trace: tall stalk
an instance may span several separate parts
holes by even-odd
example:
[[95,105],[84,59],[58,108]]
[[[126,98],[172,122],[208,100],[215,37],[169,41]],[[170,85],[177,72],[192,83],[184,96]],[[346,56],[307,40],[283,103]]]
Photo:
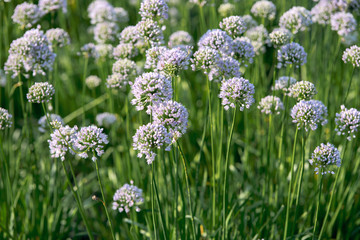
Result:
[[319,187],[318,200],[316,209],[315,220],[313,231],[313,235],[312,239],[315,240],[315,235],[317,224],[319,209],[321,199],[322,185],[322,180],[323,176],[322,175],[322,170],[320,173],[320,182]]
[[85,120],[85,103],[86,105],[85,98],[85,90],[86,82],[85,84],[87,73],[88,62],[89,58],[86,56],[85,55],[84,65],[83,74],[83,78],[82,95],[82,100],[83,108],[82,121],[84,124]]

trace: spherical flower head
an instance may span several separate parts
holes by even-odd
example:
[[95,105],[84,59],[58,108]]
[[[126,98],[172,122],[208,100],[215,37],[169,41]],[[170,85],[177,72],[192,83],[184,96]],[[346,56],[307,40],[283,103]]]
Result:
[[224,31],[219,29],[215,29],[211,30],[208,30],[200,39],[198,43],[199,48],[208,47],[226,54],[230,55],[232,51],[232,47],[233,41],[231,37]]
[[298,129],[304,128],[306,132],[307,131],[311,130],[315,131],[317,129],[318,125],[318,124],[325,125],[327,122],[327,109],[324,104],[320,101],[314,100],[304,101],[306,100],[302,100],[296,104],[292,109],[291,112],[291,116],[293,120],[292,122],[297,124]]
[[72,128],[67,125],[68,126],[58,126],[50,135],[50,139],[47,141],[49,142],[50,156],[53,158],[60,158],[63,162],[65,159],[66,153],[69,152],[74,155],[75,153],[71,150],[75,140],[75,135],[78,129],[76,125]]
[[13,21],[21,26],[21,28],[28,28],[32,27],[35,23],[39,21],[42,16],[42,14],[40,10],[36,4],[34,4],[25,2],[17,5],[12,16]]
[[235,108],[239,105],[240,111],[244,111],[245,108],[249,109],[251,105],[255,102],[254,96],[255,90],[254,85],[250,83],[247,79],[241,78],[243,77],[237,78],[236,77],[223,81],[221,85],[219,97],[222,99],[222,105],[224,105],[224,109],[227,110],[231,107],[231,108]]
[[342,12],[338,12],[332,15],[331,16],[330,22],[331,24],[331,29],[335,31],[337,31],[338,35],[343,36],[345,36],[351,33],[356,30],[357,24],[356,20],[352,14],[350,13]]
[[247,30],[246,24],[242,17],[238,16],[232,16],[222,19],[222,20],[219,24],[220,28],[225,31],[228,35],[234,38],[239,37]]
[[289,30],[294,34],[295,34],[301,31],[305,31],[312,23],[312,19],[310,11],[309,11],[303,7],[297,6],[295,6],[286,12],[280,17],[279,24],[280,27],[285,28]]
[[192,65],[191,66],[193,71],[197,70],[202,70],[209,78],[209,80],[212,80],[213,70],[217,65],[220,59],[220,55],[218,51],[209,47],[200,47],[194,54],[192,59],[191,60]]
[[39,2],[38,4],[41,11],[45,14],[51,12],[56,11],[60,9],[65,13],[67,12],[67,0],[39,0]]
[[119,7],[115,7],[114,10],[116,17],[116,22],[121,23],[127,23],[129,20],[129,16],[127,11],[123,8]]
[[173,92],[171,84],[171,78],[159,73],[151,72],[149,73],[145,73],[135,79],[134,83],[131,87],[131,91],[134,97],[131,101],[132,105],[135,105],[137,111],[143,110],[145,106],[151,105],[157,102],[166,101],[171,99]]
[[95,24],[103,22],[116,22],[117,18],[117,16],[116,12],[114,8],[110,3],[105,0],[95,0],[95,1],[91,3],[88,7],[88,15],[90,19],[91,24]]
[[53,98],[51,97],[55,94],[55,90],[53,86],[47,82],[37,82],[29,88],[29,92],[27,94],[27,98],[29,102],[36,103],[43,103],[48,102]]
[[157,70],[166,74],[170,76],[178,75],[179,74],[181,70],[185,70],[188,68],[190,57],[190,52],[183,51],[182,49],[178,48],[171,48],[173,49],[166,50],[160,55],[159,60],[157,64]]
[[336,11],[346,11],[348,9],[349,3],[351,1],[347,0],[331,0],[331,4],[334,6],[332,8]]
[[124,28],[120,34],[120,43],[131,43],[142,53],[144,52],[147,47],[146,44],[145,40],[141,36],[136,26],[128,26]]
[[82,55],[87,58],[94,57],[92,58],[97,58],[96,48],[94,43],[88,43],[86,44],[81,47],[80,52],[78,52],[78,55]]
[[269,35],[270,42],[272,43],[275,48],[277,48],[281,46],[289,43],[292,37],[292,33],[287,29],[283,28],[277,28],[273,30]]
[[96,42],[101,43],[111,42],[115,41],[116,37],[118,33],[119,29],[116,23],[112,22],[102,22],[97,24],[96,24],[94,28],[94,38]]
[[259,25],[258,24],[253,18],[251,15],[245,15],[241,17],[243,18],[242,19],[245,23],[246,29],[250,29],[255,27]]
[[140,210],[139,205],[140,205],[144,202],[143,193],[142,189],[139,188],[133,185],[133,181],[130,181],[130,184],[125,184],[120,188],[116,191],[113,197],[112,209],[114,210],[118,210],[120,213],[126,211],[124,212],[129,213],[131,208],[135,207],[136,212],[140,212]]
[[146,69],[153,69],[155,70],[157,68],[160,57],[164,52],[168,50],[166,47],[162,46],[154,46],[156,47],[152,47],[147,50],[146,51],[146,59],[144,67]]
[[139,50],[135,47],[133,43],[120,43],[120,44],[116,46],[113,50],[113,54],[112,54],[115,59],[128,58],[130,59],[135,57],[139,55]]
[[311,9],[311,13],[313,22],[315,22],[321,25],[326,25],[330,23],[330,16],[333,14],[334,10],[335,10],[331,1],[325,0],[321,0]]
[[343,105],[342,104],[340,113],[336,113],[335,121],[336,127],[335,131],[336,131],[338,135],[342,135],[346,136],[348,141],[351,141],[352,138],[356,139],[356,134],[360,125],[360,112],[356,109],[354,108],[348,109]]
[[354,31],[352,32],[347,35],[341,37],[341,41],[343,45],[348,47],[358,43],[359,33],[358,31]]
[[139,22],[138,22],[136,26],[140,35],[145,41],[148,45],[153,46],[158,46],[164,44],[164,38],[163,33],[160,27],[157,22],[151,19],[146,19]]
[[332,144],[330,143],[326,143],[328,144],[321,143],[320,146],[316,147],[309,162],[310,164],[316,168],[314,170],[316,174],[322,173],[320,174],[324,175],[328,173],[333,174],[334,174],[334,170],[331,170],[333,166],[340,167],[341,165],[341,159],[339,150]]
[[250,39],[249,39],[246,37],[240,37],[242,38],[238,38],[234,39],[233,44],[233,57],[239,61],[240,61],[241,64],[246,67],[248,66],[248,63],[253,63],[253,58],[255,57],[255,53],[253,45],[251,43]]
[[297,82],[295,78],[290,77],[286,76],[282,76],[277,80],[275,81],[275,85],[273,89],[273,90],[277,91],[281,91],[285,94],[283,95],[291,96],[290,92],[291,86],[292,86]]
[[141,159],[144,155],[149,165],[154,161],[156,156],[155,149],[165,148],[165,151],[170,151],[170,145],[172,141],[172,136],[162,124],[150,123],[146,125],[140,126],[133,137],[133,146],[134,150],[138,150],[140,152],[136,155]]
[[[44,133],[48,130],[50,130],[50,129],[49,125],[47,121],[47,118],[44,114],[38,121],[39,126],[38,128],[39,132]],[[50,123],[54,121],[57,121],[61,126],[64,125],[64,121],[63,120],[59,115],[55,114],[47,114],[49,119]]]
[[270,43],[268,31],[266,29],[263,25],[259,25],[250,29],[245,32],[245,36],[249,39],[250,39],[251,43],[254,47],[254,50],[256,54],[264,53],[266,49],[265,50],[265,45],[269,45]]
[[313,98],[317,93],[317,91],[314,84],[310,82],[306,81],[301,81],[297,82],[290,87],[290,96],[297,99],[298,101],[303,100],[309,100]]
[[98,44],[94,46],[95,48],[95,59],[103,59],[109,57],[107,58],[112,58],[113,46],[110,44]]
[[96,156],[101,157],[104,153],[104,145],[105,145],[109,143],[107,135],[103,133],[103,129],[95,126],[89,126],[87,127],[83,127],[75,134],[74,147],[76,149],[80,152],[78,155],[83,158],[87,158],[89,157],[88,152],[92,153],[92,160],[94,161],[98,160]]
[[85,83],[86,84],[88,88],[93,89],[99,86],[102,80],[97,76],[93,75],[91,75],[86,78]]
[[110,113],[106,112],[102,113],[101,113],[96,116],[96,121],[99,126],[102,126],[108,128],[113,124],[115,123],[117,119],[115,114]]
[[280,110],[284,110],[284,106],[282,102],[279,97],[273,96],[267,96],[263,98],[262,98],[258,106],[258,110],[259,108],[263,114],[264,113],[268,115],[270,114],[274,114],[278,115],[280,114]]
[[261,0],[254,3],[251,9],[251,13],[255,16],[260,18],[264,18],[267,19],[271,21],[275,19],[276,13],[276,6],[270,1],[265,0]]
[[141,4],[139,13],[142,18],[144,19],[148,18],[157,21],[157,20],[161,20],[168,19],[168,10],[169,12],[168,6],[165,0],[143,0]]
[[106,84],[108,88],[113,88],[126,89],[127,86],[131,83],[126,75],[116,73],[112,73],[114,74],[109,75],[106,80]]
[[24,36],[13,41],[10,46],[9,52],[9,56],[8,60],[5,64],[5,70],[9,73],[10,71],[14,72],[12,77],[16,77],[21,72],[23,72],[27,78],[30,71],[33,76],[39,74],[46,75],[45,71],[51,71],[55,58],[56,54],[52,52],[48,42],[48,40],[44,32],[37,28],[36,29],[32,29],[25,32]]
[[188,122],[188,112],[186,108],[181,104],[175,101],[170,100],[170,101],[161,102],[151,107],[151,111],[155,124],[159,124],[164,126],[168,131],[171,135],[172,143],[176,142],[182,135],[186,133]]
[[10,128],[12,125],[12,116],[13,115],[9,114],[8,110],[0,107],[0,130],[5,130],[6,128]]
[[52,49],[55,47],[57,47],[61,48],[70,44],[70,38],[68,33],[64,30],[60,28],[53,28],[55,29],[51,29],[47,30],[45,34]]
[[178,31],[173,33],[172,33],[169,38],[168,44],[169,48],[175,48],[175,47],[184,45],[188,46],[192,46],[194,45],[194,41],[193,38],[188,32],[184,31]]
[[224,3],[220,4],[220,5],[218,9],[218,12],[221,17],[227,17],[233,15],[235,9],[235,5],[231,3]]
[[119,59],[113,64],[112,69],[112,73],[115,74],[119,74],[123,75],[128,78],[128,82],[129,82],[138,75],[138,68],[135,62],[131,60],[127,59]]
[[240,65],[239,61],[233,58],[226,55],[223,55],[217,62],[216,64],[211,70],[208,75],[209,76],[209,80],[214,80],[218,82],[222,80],[237,77],[237,78],[241,77],[242,73],[240,71]]
[[280,68],[285,67],[288,65],[292,65],[298,68],[303,65],[307,62],[307,54],[304,50],[304,49],[300,44],[292,42],[283,46],[278,50],[277,55],[278,64],[277,67]]
[[344,62],[345,63],[350,63],[354,66],[352,67],[359,67],[360,65],[360,47],[354,45],[346,49],[343,54],[342,59]]

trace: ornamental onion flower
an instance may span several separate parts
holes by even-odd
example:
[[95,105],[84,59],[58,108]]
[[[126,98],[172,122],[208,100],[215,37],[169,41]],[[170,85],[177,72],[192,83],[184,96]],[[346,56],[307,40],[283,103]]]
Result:
[[54,47],[58,47],[61,48],[65,46],[70,44],[70,38],[68,33],[64,30],[60,28],[53,28],[55,29],[51,29],[47,30],[45,34],[50,45],[52,50]]
[[244,111],[245,108],[249,109],[251,105],[255,102],[253,95],[254,95],[255,91],[254,85],[249,82],[248,80],[241,77],[239,78],[236,77],[223,81],[221,85],[219,97],[222,99],[222,105],[224,105],[224,109],[227,110],[231,107],[231,108],[235,108],[239,105],[240,111]]
[[151,107],[151,111],[155,124],[160,124],[164,126],[168,131],[171,135],[172,142],[174,143],[178,139],[184,134],[186,133],[188,122],[188,112],[186,108],[181,104],[175,101],[170,100],[170,101],[161,102]]
[[113,50],[113,57],[117,60],[123,58],[128,58],[130,59],[135,57],[139,55],[139,50],[135,47],[133,43],[120,43],[120,44],[116,46]]
[[214,67],[209,74],[209,80],[221,81],[222,80],[236,77],[240,77],[242,74],[240,71],[240,62],[235,59],[226,55],[223,55],[217,62],[217,63]]
[[341,159],[339,150],[332,144],[330,143],[326,143],[328,144],[321,143],[320,146],[316,147],[313,153],[312,152],[312,157],[309,161],[310,165],[311,165],[315,167],[314,171],[318,174],[320,173],[323,175],[328,174],[326,173],[334,174],[334,172],[332,169],[333,166],[340,167],[341,165]]
[[294,34],[295,34],[301,31],[305,31],[312,23],[312,19],[310,11],[309,11],[303,7],[297,6],[295,6],[286,12],[280,17],[279,24],[280,27],[285,28],[289,30]]
[[136,26],[139,34],[144,39],[148,46],[158,46],[164,44],[164,38],[163,33],[158,23],[150,19],[146,19],[139,22],[138,22]]
[[8,110],[1,107],[0,108],[0,130],[5,130],[6,128],[10,128],[12,125],[12,116],[13,115],[9,114]]
[[117,16],[116,12],[114,8],[110,3],[105,0],[96,0],[89,4],[87,11],[88,9],[88,15],[90,19],[91,24],[95,24],[103,22],[116,22],[117,18]]
[[115,7],[114,10],[116,18],[116,22],[119,23],[127,23],[129,20],[128,12],[123,8],[119,7]]
[[275,81],[275,85],[274,88],[271,89],[277,91],[281,91],[285,94],[283,95],[291,96],[290,92],[291,86],[295,84],[297,82],[295,78],[284,76],[280,77],[279,78],[279,79]]
[[198,43],[199,48],[208,47],[226,54],[230,55],[232,51],[232,44],[233,40],[232,39],[225,31],[218,29],[214,29],[212,30],[208,30],[200,39]]
[[[39,132],[44,133],[48,130],[50,130],[50,127],[47,121],[47,117],[44,114],[38,121],[39,126],[38,128]],[[59,115],[55,114],[47,114],[50,121],[50,123],[54,121],[57,121],[62,126],[64,125],[64,121],[63,120]]]
[[324,125],[327,123],[327,109],[325,105],[320,101],[316,100],[310,100],[308,101],[302,100],[296,104],[292,109],[291,112],[291,116],[293,120],[292,122],[297,124],[297,129],[304,128],[306,132],[307,131],[311,130],[315,131],[317,128],[319,124]]
[[258,23],[253,19],[251,15],[245,15],[243,16],[242,17],[242,18],[245,23],[247,29],[250,29],[255,27],[258,26]]
[[352,14],[350,13],[342,12],[338,12],[330,16],[331,17],[330,22],[332,30],[337,31],[338,35],[343,36],[345,36],[355,31],[357,26],[357,24],[356,20]]
[[107,135],[103,133],[103,129],[95,126],[90,126],[86,127],[83,127],[75,134],[74,147],[76,149],[79,151],[78,155],[82,158],[88,158],[89,151],[92,155],[92,160],[94,161],[98,160],[96,156],[101,157],[104,153],[104,149],[103,151],[104,145],[105,145],[109,143]]
[[278,50],[277,55],[278,64],[277,67],[280,68],[285,67],[288,65],[292,65],[298,68],[303,65],[307,62],[307,53],[305,52],[303,47],[297,43],[292,42],[283,46]]
[[168,10],[169,12],[168,6],[166,2],[166,0],[143,0],[141,3],[139,12],[140,16],[144,19],[148,18],[157,21],[157,20],[161,20],[168,19]]
[[93,89],[99,86],[102,80],[97,76],[93,75],[91,75],[86,78],[85,83],[86,84],[88,88]]
[[188,32],[184,31],[176,31],[170,35],[168,43],[169,48],[174,48],[178,46],[192,46],[194,45],[194,41],[193,38]]
[[60,9],[61,9],[63,13],[66,13],[67,11],[67,0],[39,0],[39,2],[38,4],[40,9],[43,13],[44,14],[51,12],[56,11]]
[[194,54],[192,59],[191,60],[191,66],[193,71],[197,70],[201,70],[205,73],[204,74],[208,75],[210,81],[213,80],[212,76],[215,75],[214,70],[217,65],[220,58],[220,55],[218,51],[213,49],[209,47],[200,47]]
[[234,38],[239,37],[247,30],[246,24],[242,17],[238,16],[229,16],[231,17],[224,18],[219,24],[220,28],[224,31],[230,36]]
[[262,0],[255,2],[250,10],[253,15],[257,17],[268,19],[271,21],[275,19],[276,11],[276,6],[270,1],[265,0]]
[[240,61],[241,64],[246,67],[249,66],[246,64],[251,63],[249,64],[253,63],[253,58],[255,57],[255,53],[253,45],[251,43],[250,39],[249,39],[245,37],[240,37],[242,38],[238,38],[234,39],[233,44],[233,57],[239,61]]
[[94,28],[94,38],[97,43],[103,43],[116,41],[115,40],[118,33],[119,29],[116,23],[110,22],[102,22],[97,24],[96,24]]
[[313,22],[315,22],[321,25],[326,25],[330,23],[330,18],[335,9],[334,8],[332,3],[330,2],[332,1],[325,0],[321,0],[311,9],[311,13]]
[[156,70],[158,65],[158,61],[159,61],[161,55],[166,51],[167,51],[167,48],[163,46],[154,46],[156,47],[152,47],[147,50],[146,51],[146,59],[144,67],[146,69],[152,69]]
[[271,114],[276,114],[276,115],[280,114],[280,110],[284,110],[284,106],[282,102],[279,97],[273,96],[266,96],[260,100],[260,102],[258,106],[258,110],[259,108],[263,114],[264,113],[268,115]]
[[245,36],[249,39],[250,39],[252,45],[253,45],[255,53],[257,54],[264,53],[266,49],[265,50],[265,45],[269,45],[270,43],[268,32],[266,28],[262,25],[261,25],[251,28],[245,32]]
[[269,35],[270,42],[272,43],[275,48],[277,48],[281,46],[289,43],[292,37],[292,33],[287,29],[283,28],[277,28],[273,30]]
[[356,139],[356,134],[360,125],[360,111],[354,108],[347,109],[344,105],[343,106],[342,104],[340,113],[336,113],[335,121],[336,127],[335,131],[337,132],[337,135],[342,135],[346,136],[348,141],[351,141],[352,138]]
[[43,103],[48,102],[53,98],[51,97],[55,94],[55,90],[53,86],[47,82],[37,82],[29,88],[29,92],[27,94],[27,98],[29,102],[36,103]]
[[159,73],[151,72],[149,73],[145,73],[135,79],[134,83],[131,87],[131,91],[134,97],[135,98],[131,100],[131,104],[136,106],[136,110],[139,111],[144,109],[144,107],[163,101],[170,100],[172,97],[173,92],[171,84],[171,78]]
[[11,18],[12,18],[13,21],[21,26],[21,28],[29,28],[39,21],[42,16],[42,13],[37,5],[35,4],[25,2],[17,5]]
[[157,63],[157,70],[171,76],[179,74],[181,70],[185,70],[188,68],[190,57],[190,53],[183,50],[179,48],[171,48],[173,49],[166,50],[160,54],[159,59]]
[[60,158],[62,162],[63,161],[65,160],[65,156],[67,152],[69,152],[73,155],[76,154],[72,151],[72,147],[76,138],[75,135],[78,129],[76,125],[72,128],[67,125],[68,126],[62,126],[58,125],[54,132],[50,134],[50,139],[48,140],[50,151],[50,156],[53,158]]
[[140,152],[136,155],[141,159],[144,155],[149,165],[154,161],[157,154],[154,152],[156,148],[157,149],[165,148],[165,151],[170,151],[170,145],[172,141],[172,136],[162,124],[149,123],[146,125],[140,126],[133,137],[133,144],[134,150],[138,150]]
[[139,70],[138,67],[134,61],[127,59],[119,59],[113,64],[112,69],[112,73],[115,74],[120,74],[125,76],[125,77],[129,78],[128,80],[129,82],[138,75]]
[[348,62],[352,64],[354,68],[355,67],[359,67],[360,65],[360,47],[354,45],[347,49],[343,52],[342,61],[343,59],[344,63],[348,63]]
[[230,16],[234,13],[235,7],[235,5],[231,3],[224,3],[220,4],[220,5],[218,9],[218,12],[221,17],[226,17]]
[[133,181],[130,181],[130,184],[125,184],[120,188],[116,191],[113,197],[112,209],[114,210],[118,210],[120,213],[124,211],[128,214],[130,212],[130,208],[135,207],[136,212],[140,212],[140,210],[139,205],[140,205],[144,202],[143,193],[142,189],[139,188],[133,185]]
[[115,114],[110,113],[106,112],[95,115],[97,116],[96,117],[96,121],[99,126],[102,126],[108,128],[113,124],[115,123],[117,119]]
[[313,98],[317,93],[317,91],[314,84],[310,82],[306,81],[298,81],[290,87],[290,96],[297,99],[298,101],[303,100],[309,100]]

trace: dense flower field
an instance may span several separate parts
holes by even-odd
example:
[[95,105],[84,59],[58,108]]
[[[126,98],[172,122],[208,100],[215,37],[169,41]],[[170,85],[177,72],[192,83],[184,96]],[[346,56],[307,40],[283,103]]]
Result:
[[360,57],[359,37],[360,1],[356,0],[223,0],[37,0],[33,1],[0,0],[0,239],[276,239],[360,239],[360,186],[359,175],[360,81],[359,77]]

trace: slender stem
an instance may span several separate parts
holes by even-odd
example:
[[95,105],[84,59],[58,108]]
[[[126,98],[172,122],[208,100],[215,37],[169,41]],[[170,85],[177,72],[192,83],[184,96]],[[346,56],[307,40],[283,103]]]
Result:
[[154,175],[154,164],[150,164],[152,165],[152,169],[151,184],[151,210],[153,223],[155,239],[158,239],[157,233],[157,229],[156,225],[155,216],[154,206],[155,202],[154,197],[154,183],[152,179],[153,179]]
[[318,200],[316,209],[315,220],[313,231],[313,238],[311,239],[315,240],[315,235],[317,223],[319,210],[320,203],[321,199],[322,187],[322,181],[323,175],[322,177],[322,172],[320,172],[320,180],[319,189]]
[[85,90],[86,82],[85,84],[87,72],[88,61],[88,57],[85,57],[84,66],[83,74],[83,78],[82,95],[83,111],[82,118],[83,124],[85,121]]
[[294,165],[295,154],[296,148],[296,144],[298,133],[298,127],[296,127],[296,129],[293,146],[293,150],[291,162],[291,166],[290,173],[291,171],[290,182],[288,192],[287,204],[286,211],[286,218],[284,232],[283,240],[286,240],[287,234],[288,225],[289,219],[290,207],[290,203],[291,189],[293,180],[294,170],[293,171]]
[[188,176],[186,164],[184,154],[180,145],[177,140],[177,145],[180,152],[184,169],[186,182],[188,197],[190,212],[191,216],[191,220],[193,233],[193,239],[197,239],[196,236],[195,226],[194,219],[193,211],[192,206],[191,196],[190,192],[190,188]]
[[[79,210],[80,213],[83,220],[84,221],[87,232],[90,239],[90,240],[94,240],[94,238],[90,229],[90,227],[85,216],[82,204],[82,201],[80,200],[78,195],[77,192],[75,192],[74,188],[70,180],[70,178],[66,170],[65,164],[64,161],[61,161],[63,167],[67,180],[72,192],[75,199],[77,203]],[[78,191],[78,189],[76,186],[76,191]],[[76,180],[74,179],[75,184],[76,184]]]
[[[340,175],[341,167],[339,167],[336,174],[335,181],[334,181],[331,193],[331,196],[328,205],[324,220],[322,225],[318,239],[321,240],[321,238],[325,229],[325,228],[327,221],[331,206],[333,199],[333,198],[335,194],[336,187],[339,176]],[[349,142],[345,140],[345,143],[342,155],[342,160],[343,162],[344,158],[346,150],[348,143]]]
[[344,99],[343,101],[344,106],[346,103],[347,98],[350,91],[351,86],[352,82],[355,69],[355,67],[353,67],[350,80],[349,85],[347,89],[347,91]]
[[223,187],[223,229],[222,238],[223,240],[227,237],[225,237],[227,228],[226,213],[226,206],[227,202],[226,195],[227,179],[228,165],[230,150],[231,144],[234,128],[236,117],[236,107],[233,111],[233,119],[230,131],[230,135],[228,139],[226,155],[225,162],[225,171]]
[[99,186],[101,191],[103,201],[103,205],[105,210],[106,216],[107,216],[110,228],[113,240],[115,240],[115,236],[113,231],[112,222],[111,224],[111,219],[108,212],[107,207],[106,201],[105,197],[101,180],[98,165],[98,160],[95,160],[96,171],[97,173]]
[[[3,147],[2,135],[0,132],[0,145],[1,155],[4,161],[6,176],[6,181],[8,182],[7,184],[9,188],[10,196],[10,202],[12,202],[13,196],[12,186],[11,183],[9,169],[8,163],[6,158],[5,155]],[[5,183],[4,184],[5,186]]]

